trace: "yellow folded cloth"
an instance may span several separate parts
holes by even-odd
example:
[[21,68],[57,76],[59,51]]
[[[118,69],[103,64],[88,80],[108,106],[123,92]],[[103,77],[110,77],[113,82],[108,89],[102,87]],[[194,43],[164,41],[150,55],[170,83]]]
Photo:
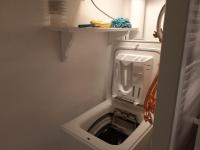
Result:
[[104,28],[111,28],[111,23],[106,22],[99,20],[93,20],[89,22],[95,26],[95,27]]

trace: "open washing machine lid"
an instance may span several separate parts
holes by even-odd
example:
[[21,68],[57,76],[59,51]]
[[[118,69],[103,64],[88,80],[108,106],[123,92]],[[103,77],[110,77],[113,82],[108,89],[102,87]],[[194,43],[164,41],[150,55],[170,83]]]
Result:
[[132,50],[123,50],[123,49],[115,52],[113,59],[113,63],[112,82],[112,98],[122,101],[128,102],[133,104],[136,105],[143,105],[144,103],[145,97],[149,87],[151,83],[153,72],[153,56],[144,54],[137,54],[139,53]]

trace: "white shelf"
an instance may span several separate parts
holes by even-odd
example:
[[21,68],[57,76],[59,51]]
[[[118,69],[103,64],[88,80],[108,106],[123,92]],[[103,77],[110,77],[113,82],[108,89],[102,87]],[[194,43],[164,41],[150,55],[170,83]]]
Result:
[[100,28],[94,27],[82,28],[74,27],[58,26],[49,26],[48,28],[53,31],[61,31],[65,32],[63,31],[70,32],[124,32],[133,31],[137,32],[138,30],[138,28]]
[[137,31],[137,29],[135,28],[81,28],[71,27],[73,28],[69,28],[69,32],[122,32],[133,31]]
[[107,33],[108,35],[108,44],[112,44],[116,39],[122,39],[126,36],[129,35],[130,32],[138,32],[138,28],[97,28],[93,27],[87,28],[69,27],[68,27],[65,25],[61,25],[59,26],[48,26],[47,28],[52,31],[58,32],[60,34],[61,46],[61,61],[65,61],[67,57],[67,53],[70,48],[72,44],[73,38],[73,34],[78,32],[82,32],[99,33]]

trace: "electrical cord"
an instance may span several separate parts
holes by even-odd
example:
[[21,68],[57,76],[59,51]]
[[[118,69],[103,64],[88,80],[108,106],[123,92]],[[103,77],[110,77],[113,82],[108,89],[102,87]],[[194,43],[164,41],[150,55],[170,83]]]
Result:
[[166,4],[164,4],[159,14],[157,23],[156,30],[153,35],[154,37],[159,39],[160,42],[162,42],[163,34],[163,30],[161,26],[162,22],[162,20],[164,17],[166,9]]
[[95,0],[91,0],[92,3],[96,8],[97,9],[102,13],[111,19],[113,19],[115,18],[111,16],[104,11],[98,7],[94,1]]
[[[153,115],[151,114],[154,114],[156,109],[157,97],[157,90],[158,86],[159,70],[151,85],[146,96],[144,104],[144,108],[145,112],[144,113],[144,117],[145,121],[147,121],[152,124],[153,124]],[[162,42],[163,36],[163,32],[161,26],[162,19],[164,15],[166,9],[166,5],[164,5],[161,10],[159,14],[158,20],[157,23],[157,30],[154,34],[155,39],[156,38],[159,38],[159,41]]]

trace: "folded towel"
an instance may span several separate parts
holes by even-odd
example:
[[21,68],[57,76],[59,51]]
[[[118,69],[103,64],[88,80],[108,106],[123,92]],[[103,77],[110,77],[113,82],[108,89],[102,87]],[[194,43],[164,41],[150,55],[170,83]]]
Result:
[[130,19],[124,18],[115,18],[117,19],[113,19],[112,23],[112,27],[115,28],[131,28],[132,26],[130,21],[128,20]]

